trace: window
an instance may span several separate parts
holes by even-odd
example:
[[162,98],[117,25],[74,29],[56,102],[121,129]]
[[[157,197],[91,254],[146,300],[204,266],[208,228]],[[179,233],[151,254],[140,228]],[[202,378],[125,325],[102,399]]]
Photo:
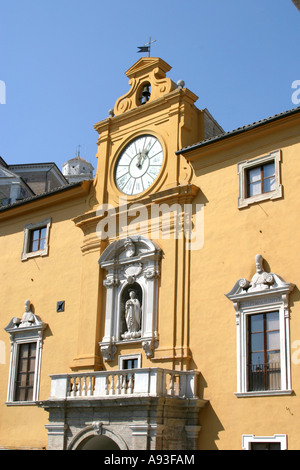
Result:
[[272,436],[266,436],[244,435],[242,437],[242,446],[243,450],[287,450],[287,436],[284,434],[276,434]]
[[14,401],[33,401],[33,391],[35,374],[36,356],[36,342],[30,343],[20,344],[18,348],[18,358],[15,389],[15,394]]
[[30,231],[30,239],[29,252],[35,252],[40,250],[44,250],[46,239],[47,231],[47,227],[44,227]]
[[7,400],[6,405],[24,405],[33,404],[38,400],[40,373],[42,348],[43,346],[43,331],[47,328],[47,324],[43,323],[41,319],[32,312],[30,308],[30,300],[25,301],[25,311],[22,318],[13,317],[9,323],[5,330],[10,336],[11,344],[11,350],[10,365]]
[[281,446],[279,442],[252,442],[251,445],[251,450],[281,450]]
[[279,311],[261,314],[250,315],[248,322],[249,343],[248,358],[249,391],[272,390],[280,390],[281,386],[280,355],[280,338]]
[[280,170],[281,152],[277,150],[265,156],[252,160],[248,160],[238,163],[239,187],[238,207],[241,208],[246,207],[251,204],[265,200],[272,200],[282,197],[282,190]]
[[21,257],[22,260],[26,260],[29,258],[37,256],[47,256],[48,252],[49,233],[51,224],[51,220],[50,218],[39,223],[26,225],[24,229],[24,236],[23,249]]
[[275,166],[274,161],[267,164],[252,168],[247,171],[247,197],[250,197],[262,194],[263,193],[267,193],[275,190]]
[[119,369],[121,370],[136,369],[141,367],[141,354],[138,354],[134,355],[127,355],[119,356],[118,363],[119,361]]
[[255,259],[256,263],[256,272],[250,281],[239,279],[230,292],[226,295],[233,303],[235,309],[237,337],[237,389],[236,396],[241,397],[271,395],[291,394],[290,348],[289,303],[289,293],[294,289],[294,284],[284,282],[282,278],[273,273],[268,273],[263,270],[263,261],[261,255],[257,255]]
[[123,369],[127,370],[129,369],[133,369],[138,367],[138,359],[136,358],[132,358],[134,359],[130,359],[124,360],[123,365]]

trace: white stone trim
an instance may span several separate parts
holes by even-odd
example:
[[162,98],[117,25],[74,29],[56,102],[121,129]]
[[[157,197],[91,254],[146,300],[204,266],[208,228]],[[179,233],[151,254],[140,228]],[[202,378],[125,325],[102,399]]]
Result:
[[[37,223],[27,224],[24,228],[24,234],[23,249],[21,255],[21,260],[23,261],[35,257],[40,256],[44,256],[48,255],[49,239],[50,230],[51,224],[51,218],[47,219]],[[30,237],[30,233],[34,230],[42,228],[42,227],[46,227],[46,238],[45,245],[44,249],[32,252],[29,251]]]
[[[276,395],[288,394],[292,393],[291,386],[290,343],[289,302],[288,301],[289,293],[293,290],[294,284],[284,282],[280,277],[273,273],[266,273],[263,271],[260,273],[269,275],[272,282],[271,286],[262,285],[254,285],[254,275],[251,282],[244,279],[239,279],[235,284],[231,291],[226,295],[233,303],[236,316],[237,346],[237,388],[236,397],[242,397]],[[247,360],[248,354],[248,336],[247,325],[249,316],[260,313],[270,313],[274,311],[279,311],[280,347],[281,381],[281,390],[251,391],[248,390]]]
[[119,370],[124,370],[124,361],[128,360],[132,360],[136,359],[138,360],[138,364],[137,368],[141,368],[141,354],[130,354],[128,355],[119,355],[118,360],[118,366]]
[[[246,207],[254,203],[260,202],[266,200],[273,200],[282,197],[282,193],[281,174],[280,170],[281,154],[281,150],[277,150],[271,152],[267,155],[257,158],[253,160],[246,160],[238,163],[237,168],[239,179],[239,187],[238,208]],[[251,168],[262,165],[272,162],[273,160],[275,164],[275,190],[250,197],[247,197],[247,171]]]
[[246,434],[242,436],[242,449],[245,450],[251,450],[251,445],[253,442],[258,443],[280,443],[281,449],[282,450],[287,450],[287,435],[285,434],[275,434],[272,436],[256,436],[252,434]]
[[[117,349],[117,345],[140,343],[148,357],[152,357],[157,346],[157,308],[158,286],[158,278],[160,274],[160,268],[161,250],[157,244],[142,236],[138,235],[125,238],[114,242],[105,249],[99,260],[99,264],[107,273],[104,283],[106,290],[106,299],[105,330],[103,339],[99,344],[101,352],[105,361],[112,361]],[[137,283],[142,293],[142,306],[140,331],[138,336],[133,338],[124,338],[122,334],[122,318],[121,303],[124,290]],[[128,240],[133,246],[133,250],[128,249]]]
[[[43,332],[47,325],[41,321],[41,320],[38,316],[34,315],[34,321],[31,326],[21,326],[21,320],[15,317],[13,318],[5,329],[10,335],[11,345],[11,349],[10,364],[8,385],[7,400],[7,404],[13,404],[26,405],[34,403],[38,400],[40,379],[41,359],[43,343]],[[36,343],[36,355],[35,368],[33,392],[33,399],[30,401],[14,401],[16,379],[18,367],[19,346],[22,344],[27,344],[29,343]]]

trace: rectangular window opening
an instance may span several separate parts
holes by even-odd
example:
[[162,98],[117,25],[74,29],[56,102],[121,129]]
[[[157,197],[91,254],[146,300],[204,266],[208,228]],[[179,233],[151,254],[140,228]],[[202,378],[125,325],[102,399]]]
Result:
[[122,369],[126,370],[130,369],[134,369],[138,368],[138,358],[133,358],[131,359],[124,359],[122,363]]
[[249,332],[248,343],[248,385],[249,391],[280,390],[281,386],[280,346],[279,311],[252,315],[249,318],[248,330]]
[[47,227],[42,227],[37,229],[33,230],[30,231],[30,237],[29,252],[33,252],[41,250],[43,250],[45,246],[47,235]]
[[281,450],[281,446],[280,442],[252,442],[251,445],[251,450]]
[[275,190],[275,162],[273,161],[247,170],[247,197],[250,197],[270,192]]
[[33,401],[33,393],[35,373],[36,355],[36,342],[20,344],[18,348],[18,362],[16,378],[15,390],[15,394],[14,401]]

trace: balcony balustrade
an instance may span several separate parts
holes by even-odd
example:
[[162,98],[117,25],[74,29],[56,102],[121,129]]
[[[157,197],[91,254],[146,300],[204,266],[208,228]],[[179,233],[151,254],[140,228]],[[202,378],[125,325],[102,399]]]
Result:
[[51,375],[51,386],[50,399],[68,399],[97,398],[147,396],[166,396],[182,398],[197,398],[197,389],[199,372],[195,371],[178,371],[155,368],[147,368],[143,369],[134,369],[110,371],[62,374]]

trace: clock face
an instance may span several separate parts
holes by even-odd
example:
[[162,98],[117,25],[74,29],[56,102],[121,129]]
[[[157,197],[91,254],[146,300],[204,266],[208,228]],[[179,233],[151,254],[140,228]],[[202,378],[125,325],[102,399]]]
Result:
[[118,189],[123,193],[127,195],[135,195],[143,192],[150,187],[157,177],[161,169],[163,161],[163,149],[158,139],[151,135],[144,135],[138,137],[129,143],[129,144],[121,154],[116,164],[115,173],[115,182]]

